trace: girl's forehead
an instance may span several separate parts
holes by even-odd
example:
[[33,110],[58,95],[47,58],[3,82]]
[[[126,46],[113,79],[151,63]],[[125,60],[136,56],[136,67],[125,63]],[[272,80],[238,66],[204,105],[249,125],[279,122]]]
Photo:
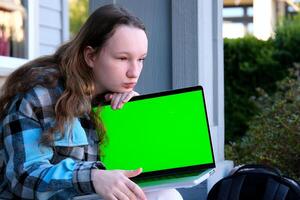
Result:
[[108,40],[106,43],[105,47],[110,49],[114,51],[126,51],[124,50],[131,51],[147,51],[148,43],[147,37],[145,31],[141,29],[135,27],[122,25],[122,26],[117,27],[114,33]]

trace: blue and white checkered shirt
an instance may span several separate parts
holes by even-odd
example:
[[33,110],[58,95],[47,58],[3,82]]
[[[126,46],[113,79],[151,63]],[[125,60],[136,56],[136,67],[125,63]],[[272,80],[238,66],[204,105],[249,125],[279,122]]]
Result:
[[0,121],[0,199],[67,199],[74,196],[91,193],[95,192],[91,179],[91,169],[95,169],[102,165],[98,160],[98,144],[99,140],[93,125],[87,115],[73,120],[73,128],[66,131],[65,137],[54,142],[55,149],[42,145],[40,141],[42,133],[54,124],[54,106],[63,91],[62,87],[58,86],[53,89],[46,88],[41,86],[36,86],[25,94],[16,96],[10,105],[2,121]]

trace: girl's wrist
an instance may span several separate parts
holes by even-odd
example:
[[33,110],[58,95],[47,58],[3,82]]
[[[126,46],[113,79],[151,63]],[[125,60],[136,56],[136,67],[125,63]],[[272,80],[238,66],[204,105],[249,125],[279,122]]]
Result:
[[93,169],[101,169],[105,170],[107,168],[102,164],[103,163],[98,161],[93,164]]

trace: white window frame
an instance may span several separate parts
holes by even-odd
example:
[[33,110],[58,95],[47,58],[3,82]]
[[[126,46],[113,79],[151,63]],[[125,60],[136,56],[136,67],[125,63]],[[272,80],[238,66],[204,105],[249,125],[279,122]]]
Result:
[[28,42],[28,57],[27,59],[4,56],[0,56],[0,77],[5,77],[7,76],[21,65],[36,57],[38,55],[39,49],[39,34],[38,27],[39,23],[38,18],[38,14],[39,1],[37,0],[28,0],[28,10],[27,14],[28,18],[28,38],[27,36]]

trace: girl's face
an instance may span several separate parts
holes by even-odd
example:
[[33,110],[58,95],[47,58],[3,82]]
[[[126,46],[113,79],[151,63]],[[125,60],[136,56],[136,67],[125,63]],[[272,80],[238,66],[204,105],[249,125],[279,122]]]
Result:
[[145,58],[147,53],[148,43],[147,37],[144,31],[140,29],[134,27],[122,25],[115,29],[115,31],[111,38],[109,38],[98,54],[92,54],[93,50],[91,47],[87,47],[85,53],[85,57],[88,64],[92,69],[95,77],[96,94],[99,94],[107,92],[115,92],[120,93],[129,92],[133,90],[138,80],[143,67],[143,62]]

